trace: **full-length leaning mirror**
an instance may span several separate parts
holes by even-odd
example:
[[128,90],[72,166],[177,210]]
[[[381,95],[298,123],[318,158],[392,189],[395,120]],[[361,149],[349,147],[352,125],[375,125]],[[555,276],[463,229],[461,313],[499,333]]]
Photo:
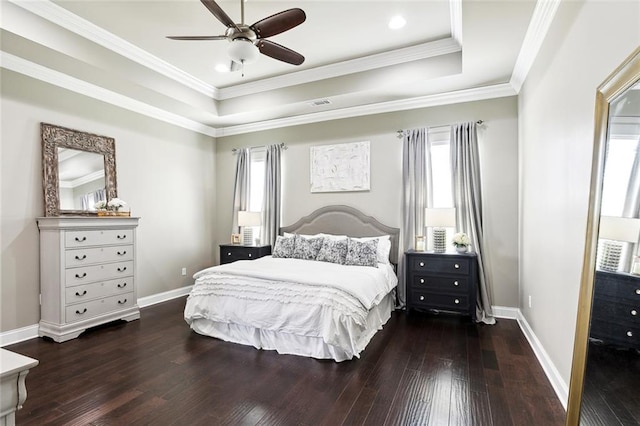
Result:
[[117,182],[115,158],[115,139],[70,129],[41,122],[42,151],[43,159],[43,181],[45,216],[72,215],[86,215],[95,214],[94,206],[97,201],[117,198]]
[[640,47],[598,87],[596,98],[595,138],[588,225],[581,285],[566,425],[617,425],[640,424],[640,394],[638,390],[640,373],[640,258],[637,253],[640,234]]

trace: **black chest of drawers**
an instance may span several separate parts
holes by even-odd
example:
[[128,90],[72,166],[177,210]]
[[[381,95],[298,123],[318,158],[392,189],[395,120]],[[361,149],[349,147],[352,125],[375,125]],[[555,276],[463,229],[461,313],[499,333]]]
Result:
[[249,246],[233,244],[224,244],[220,246],[220,264],[230,263],[239,260],[253,260],[271,254],[271,245],[255,246]]
[[475,253],[458,254],[418,252],[410,250],[405,253],[405,262],[407,294],[407,311],[409,312],[414,309],[422,309],[461,313],[468,315],[475,321],[476,317],[477,267],[477,258]]
[[640,349],[640,277],[630,274],[596,271],[595,280],[590,333],[590,337],[598,339],[606,343],[629,348]]

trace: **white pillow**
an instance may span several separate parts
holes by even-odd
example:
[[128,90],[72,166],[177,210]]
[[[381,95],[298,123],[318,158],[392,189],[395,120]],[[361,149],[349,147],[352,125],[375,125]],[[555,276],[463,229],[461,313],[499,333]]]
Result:
[[283,237],[288,238],[296,236],[296,235],[302,238],[306,239],[310,239],[315,238],[322,237],[325,235],[321,233],[312,235],[300,234],[299,234],[284,232],[283,235]]
[[389,256],[390,254],[391,246],[390,235],[384,235],[377,237],[372,237],[352,238],[353,240],[360,241],[367,241],[376,239],[378,240],[377,251],[377,261],[386,264],[390,264]]

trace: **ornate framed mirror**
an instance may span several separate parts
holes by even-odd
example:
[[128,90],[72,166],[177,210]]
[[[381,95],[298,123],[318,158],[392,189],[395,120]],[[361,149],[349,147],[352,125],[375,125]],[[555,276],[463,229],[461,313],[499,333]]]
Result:
[[633,258],[638,254],[638,239],[640,232],[640,47],[598,87],[596,95],[594,150],[586,237],[567,413],[566,425],[591,424],[635,424],[640,421],[640,399],[634,387],[630,387],[630,381],[639,375],[640,353],[640,268],[634,268]]
[[42,156],[43,162],[43,184],[45,211],[45,216],[74,215],[91,215],[96,214],[94,204],[101,199],[109,200],[117,197],[117,183],[115,153],[115,139],[79,131],[41,122]]

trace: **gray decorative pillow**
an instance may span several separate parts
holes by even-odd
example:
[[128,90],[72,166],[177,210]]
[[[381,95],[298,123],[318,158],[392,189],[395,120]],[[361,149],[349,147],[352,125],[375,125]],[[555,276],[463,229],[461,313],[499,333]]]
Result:
[[338,240],[334,240],[326,237],[323,240],[323,244],[321,248],[316,257],[316,260],[319,261],[329,262],[339,264],[344,264],[347,251],[347,239]]
[[295,246],[295,237],[287,237],[277,236],[272,253],[272,257],[277,258],[289,258],[293,257]]
[[315,260],[323,244],[324,237],[310,238],[306,238],[296,235],[294,252],[292,257],[297,259],[310,260]]
[[345,265],[369,266],[373,267],[377,267],[377,250],[378,240],[358,241],[348,238],[347,241],[347,252],[345,260]]

